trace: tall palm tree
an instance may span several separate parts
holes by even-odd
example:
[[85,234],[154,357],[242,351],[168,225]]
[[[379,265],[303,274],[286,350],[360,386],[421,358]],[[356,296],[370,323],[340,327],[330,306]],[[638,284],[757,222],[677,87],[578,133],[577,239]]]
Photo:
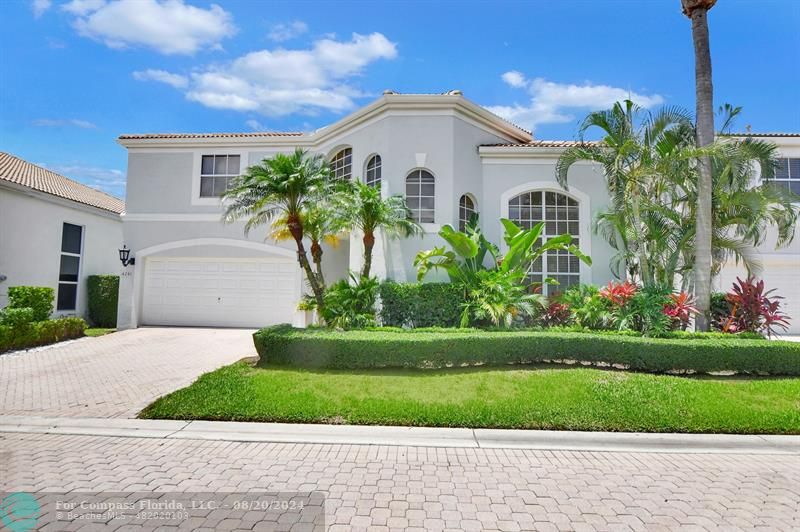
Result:
[[[662,193],[663,179],[658,170],[662,150],[675,142],[676,132],[690,125],[691,120],[687,112],[677,107],[665,107],[654,113],[642,109],[631,101],[627,100],[615,104],[610,110],[591,112],[579,127],[579,144],[564,151],[556,164],[556,178],[562,186],[567,187],[569,169],[575,163],[586,160],[598,163],[603,167],[611,200],[611,211],[617,215],[607,219],[605,229],[614,240],[617,249],[625,249],[627,272],[638,276],[646,286],[655,282],[654,269],[657,265],[650,263],[652,243],[647,240],[645,212],[648,204]],[[600,142],[586,142],[584,138],[587,131],[597,128],[604,134]],[[632,256],[636,258],[635,265],[628,262]]]
[[422,230],[418,224],[412,220],[410,212],[402,196],[392,196],[385,199],[381,197],[380,189],[355,181],[347,186],[334,197],[334,211],[342,229],[353,230],[358,230],[362,233],[363,251],[363,266],[361,272],[361,277],[368,278],[371,270],[373,250],[375,243],[375,234],[380,228],[387,237],[408,237],[421,234]]
[[[695,59],[696,111],[696,142],[699,149],[713,144],[715,135],[713,103],[712,71],[707,16],[708,12],[715,4],[717,0],[681,0],[683,13],[691,20]],[[697,231],[695,241],[694,276],[696,304],[698,311],[695,328],[702,331],[708,330],[708,313],[710,309],[712,254],[712,201],[713,189],[711,160],[705,155],[699,159],[699,176],[697,190],[697,200],[696,217]]]
[[244,229],[246,234],[254,228],[271,221],[281,216],[285,217],[287,230],[296,243],[298,262],[304,271],[309,285],[320,309],[324,307],[324,288],[317,276],[312,270],[303,241],[305,235],[302,214],[304,210],[312,205],[315,199],[320,196],[328,185],[330,180],[330,170],[326,161],[322,156],[311,156],[298,147],[291,155],[279,154],[247,169],[246,173],[235,180],[223,197],[223,201],[228,202],[222,219],[229,223],[242,219],[247,219]]

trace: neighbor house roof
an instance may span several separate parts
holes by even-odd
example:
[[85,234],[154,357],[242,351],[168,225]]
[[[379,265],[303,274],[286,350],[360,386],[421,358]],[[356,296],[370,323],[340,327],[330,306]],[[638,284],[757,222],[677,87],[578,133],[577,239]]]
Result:
[[104,210],[119,214],[124,211],[125,205],[123,201],[115,197],[77,182],[45,168],[35,165],[8,153],[0,152],[0,180],[65,199]]
[[762,133],[752,132],[738,132],[734,133],[728,133],[723,136],[746,137],[800,137],[800,133],[773,132]]

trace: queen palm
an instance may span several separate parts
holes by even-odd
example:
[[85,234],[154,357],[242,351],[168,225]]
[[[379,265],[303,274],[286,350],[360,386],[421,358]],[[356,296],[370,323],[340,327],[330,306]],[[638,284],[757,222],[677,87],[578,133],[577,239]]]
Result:
[[[707,13],[715,4],[717,0],[681,0],[682,11],[691,21],[695,60],[696,112],[697,117],[696,142],[698,148],[703,148],[712,144],[715,137],[713,103],[712,67],[711,62]],[[708,330],[708,313],[710,309],[712,253],[712,201],[713,189],[711,160],[706,156],[701,156],[698,161],[697,204],[695,211],[697,229],[695,242],[694,273],[696,304],[699,312],[696,323],[698,330]]]
[[406,205],[404,198],[400,196],[391,196],[387,198],[382,198],[380,189],[357,181],[346,185],[344,189],[334,196],[334,211],[340,227],[349,231],[357,230],[361,232],[363,245],[363,266],[361,272],[361,277],[368,278],[370,274],[376,232],[381,229],[384,235],[391,237],[408,237],[423,233],[421,227],[412,220],[410,211]]
[[312,206],[314,199],[320,196],[329,183],[330,171],[327,163],[323,157],[309,155],[299,147],[291,155],[279,154],[247,169],[246,173],[235,180],[223,197],[223,201],[227,203],[223,217],[224,221],[230,223],[237,220],[246,219],[244,230],[246,234],[254,228],[283,216],[289,233],[296,244],[298,261],[304,272],[319,309],[324,307],[324,288],[320,280],[312,270],[304,244],[305,231],[302,214],[305,209]]

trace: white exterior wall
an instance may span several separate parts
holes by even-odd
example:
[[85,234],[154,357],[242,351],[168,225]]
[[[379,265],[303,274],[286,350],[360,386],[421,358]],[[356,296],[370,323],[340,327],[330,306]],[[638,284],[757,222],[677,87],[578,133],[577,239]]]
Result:
[[0,190],[0,274],[8,277],[0,285],[0,307],[6,306],[8,287],[21,285],[44,286],[53,288],[57,295],[63,222],[83,226],[83,253],[81,258],[76,311],[54,313],[58,315],[75,315],[87,317],[87,294],[86,277],[96,274],[119,274],[121,267],[118,250],[122,243],[122,225],[118,215],[37,192],[27,192],[2,186]]
[[[762,264],[762,270],[755,276],[764,280],[766,289],[775,289],[774,295],[783,296],[782,309],[791,319],[788,334],[800,334],[800,220],[795,228],[795,239],[788,246],[776,248],[777,230],[773,227],[768,228],[764,243],[753,251]],[[714,280],[714,290],[728,292],[737,277],[744,279],[748,276],[746,270],[741,264],[732,263],[723,267],[720,273]],[[800,158],[800,138],[792,137],[766,137],[762,139],[778,145],[779,157]],[[754,179],[759,180],[758,174]]]

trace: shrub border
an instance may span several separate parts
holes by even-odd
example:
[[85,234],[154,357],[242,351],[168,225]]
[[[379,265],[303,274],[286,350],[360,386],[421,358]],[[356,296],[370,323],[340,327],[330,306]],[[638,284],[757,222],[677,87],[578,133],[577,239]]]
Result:
[[706,338],[650,338],[633,336],[574,332],[445,330],[384,330],[334,331],[322,329],[295,329],[287,324],[260,329],[253,335],[261,366],[276,364],[336,369],[399,368],[437,368],[459,366],[525,364],[572,361],[577,363],[619,367],[639,371],[658,373],[679,372],[698,373],[729,372],[768,375],[800,375],[800,343],[759,339],[721,338],[714,336]]

